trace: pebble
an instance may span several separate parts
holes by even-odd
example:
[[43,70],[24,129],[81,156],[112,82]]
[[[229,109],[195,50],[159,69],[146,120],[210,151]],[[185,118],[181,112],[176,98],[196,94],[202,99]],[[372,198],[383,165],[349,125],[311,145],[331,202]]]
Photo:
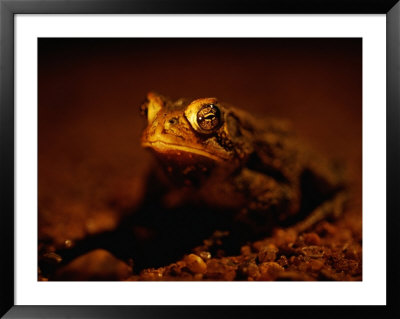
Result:
[[276,242],[277,246],[289,245],[294,243],[295,242],[297,237],[297,233],[292,229],[276,229],[274,232],[274,238]]
[[320,260],[310,260],[310,267],[312,271],[320,271],[324,265],[324,262]]
[[355,245],[347,247],[344,250],[345,256],[350,259],[357,260],[359,259],[359,251]]
[[321,241],[320,237],[315,233],[307,233],[303,235],[305,243],[308,245],[320,245]]
[[164,268],[155,269],[151,268],[150,269],[146,269],[142,271],[140,275],[140,279],[146,281],[158,281],[163,279]]
[[306,246],[301,248],[301,252],[306,256],[313,258],[319,258],[323,257],[325,253],[323,247],[319,246]]
[[288,266],[288,260],[286,256],[285,255],[281,255],[277,261],[277,262],[280,266],[284,267]]
[[278,248],[273,244],[268,244],[268,245],[262,248],[258,254],[258,260],[260,263],[273,261],[276,259],[278,251]]
[[284,268],[279,265],[278,263],[274,262],[265,262],[259,265],[259,267],[260,275],[259,280],[274,280],[280,273],[284,271]]
[[64,242],[64,243],[65,248],[69,248],[68,249],[73,247],[73,241],[69,239],[66,239]]
[[227,261],[225,260],[210,259],[207,263],[207,273],[206,275],[208,279],[219,280],[231,281],[235,279],[236,275],[236,273],[235,266],[228,265]]
[[211,253],[207,251],[201,251],[199,254],[200,257],[205,261],[210,259],[211,257]]
[[207,266],[205,262],[204,262],[202,258],[194,254],[190,254],[186,256],[185,255],[184,261],[186,262],[186,266],[190,269],[190,271],[196,274],[197,273],[201,273],[203,274],[207,272]]
[[250,263],[242,265],[238,268],[238,272],[239,278],[243,278],[243,280],[256,280],[260,277],[260,273],[258,267],[255,263],[250,262]]
[[132,273],[132,268],[122,261],[113,256],[111,253],[103,249],[96,249],[76,258],[63,267],[57,270],[54,280],[95,281],[100,281],[123,280],[129,277]]

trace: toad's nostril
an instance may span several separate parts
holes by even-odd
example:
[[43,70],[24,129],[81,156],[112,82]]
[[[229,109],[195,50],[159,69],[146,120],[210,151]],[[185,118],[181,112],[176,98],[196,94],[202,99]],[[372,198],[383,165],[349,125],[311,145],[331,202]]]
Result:
[[177,124],[178,122],[178,118],[176,117],[172,117],[174,118],[169,119],[169,123],[173,125]]

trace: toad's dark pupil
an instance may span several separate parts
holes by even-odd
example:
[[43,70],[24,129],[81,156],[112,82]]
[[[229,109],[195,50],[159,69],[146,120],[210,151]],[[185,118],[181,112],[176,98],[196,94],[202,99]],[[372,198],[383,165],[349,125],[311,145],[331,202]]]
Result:
[[218,107],[217,107],[213,104],[207,104],[203,106],[202,107],[197,114],[197,122],[201,129],[208,131],[208,130],[212,130],[219,126],[220,122],[220,111]]

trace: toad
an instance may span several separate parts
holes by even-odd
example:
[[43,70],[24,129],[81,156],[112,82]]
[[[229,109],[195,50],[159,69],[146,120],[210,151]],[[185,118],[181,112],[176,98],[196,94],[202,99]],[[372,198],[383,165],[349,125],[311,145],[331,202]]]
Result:
[[141,106],[141,113],[147,117],[147,125],[141,139],[142,146],[152,151],[163,168],[163,183],[168,185],[169,190],[164,199],[165,206],[181,205],[189,202],[232,212],[234,220],[256,232],[263,232],[274,223],[288,224],[298,232],[304,231],[325,218],[339,215],[342,211],[346,198],[345,181],[342,170],[335,164],[319,155],[308,147],[294,134],[289,123],[283,120],[257,118],[246,112],[220,101],[216,98],[180,99],[173,101],[155,93],[148,93],[146,102]]

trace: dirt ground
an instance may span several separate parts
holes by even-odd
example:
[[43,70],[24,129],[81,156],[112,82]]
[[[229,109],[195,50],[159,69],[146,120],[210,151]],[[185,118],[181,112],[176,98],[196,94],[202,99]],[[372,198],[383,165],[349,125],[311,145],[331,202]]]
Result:
[[[86,39],[39,39],[39,167],[38,234],[39,280],[346,280],[362,280],[362,52],[361,39]],[[340,161],[347,166],[350,200],[342,217],[336,220],[324,220],[306,232],[298,234],[279,225],[269,234],[255,240],[227,245],[230,234],[222,229],[213,229],[212,225],[203,226],[201,216],[212,213],[193,207],[171,212],[156,203],[149,204],[157,190],[150,178],[155,163],[150,154],[140,147],[140,136],[146,121],[139,115],[139,107],[151,89],[174,99],[185,97],[197,98],[214,96],[258,116],[270,116],[290,119],[298,135],[327,157]]]

